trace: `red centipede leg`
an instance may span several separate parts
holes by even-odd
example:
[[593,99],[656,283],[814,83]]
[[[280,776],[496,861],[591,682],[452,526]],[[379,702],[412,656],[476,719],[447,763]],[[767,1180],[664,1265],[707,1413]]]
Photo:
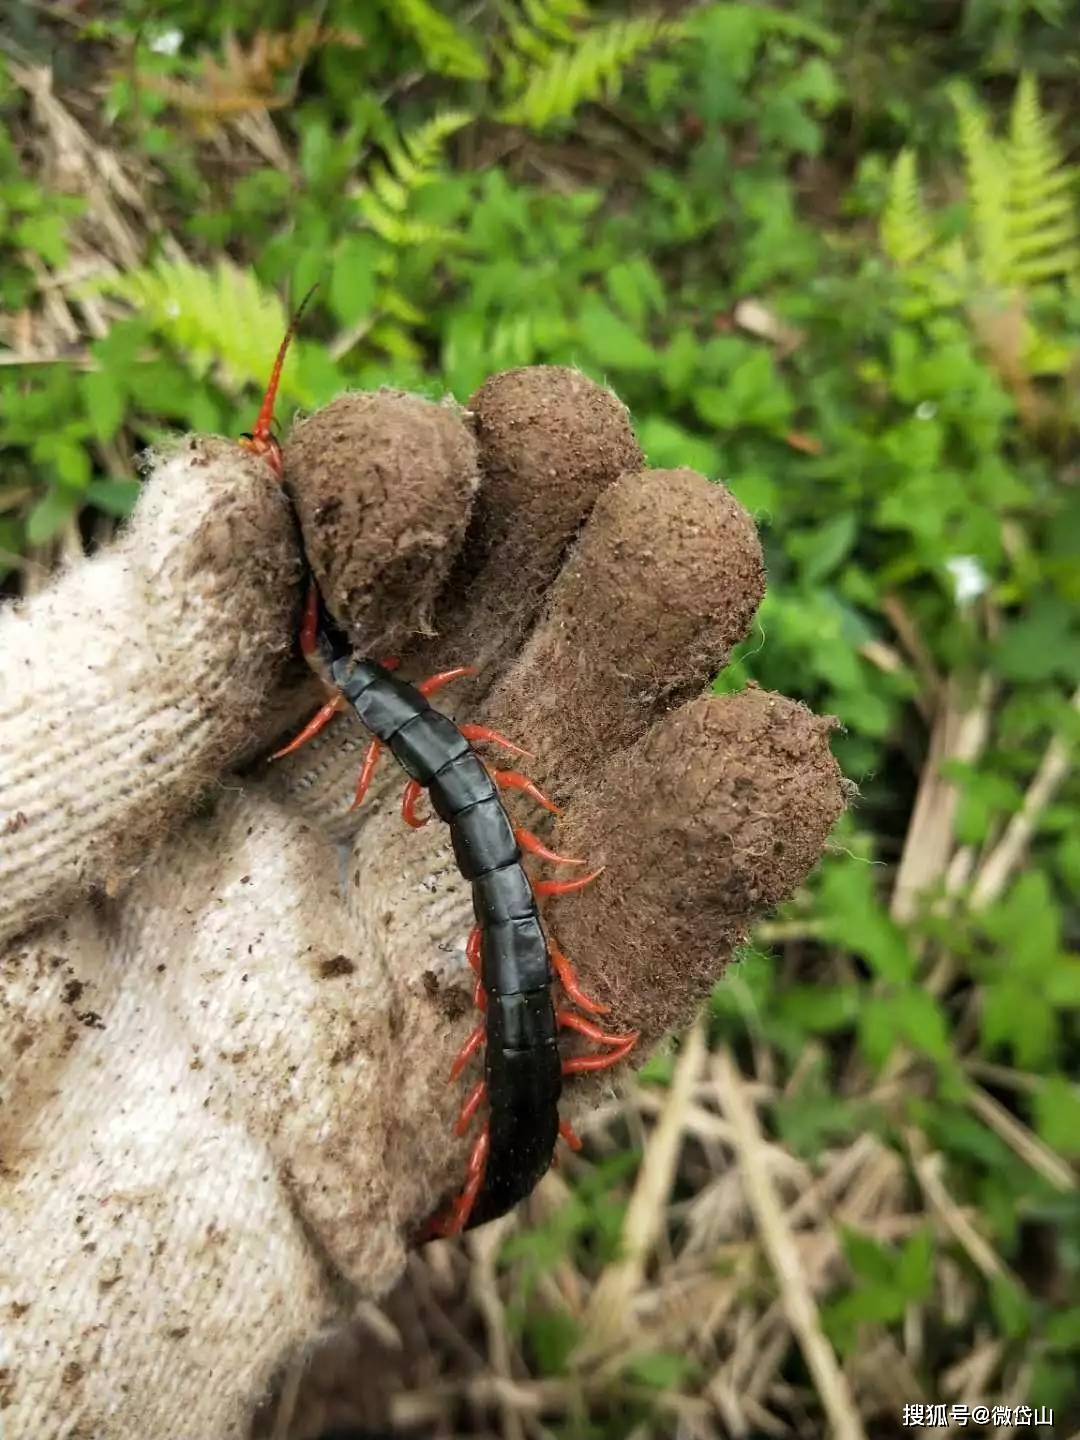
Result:
[[609,1014],[610,1006],[594,1001],[582,991],[574,966],[553,943],[549,948],[550,957],[559,980],[567,996],[578,1008],[595,1015]]
[[370,743],[366,752],[358,780],[354,800],[349,810],[354,810],[362,804],[372,781],[383,746],[379,740],[373,739]]
[[515,827],[514,834],[517,842],[523,850],[542,859],[555,863],[571,865],[581,865],[586,863],[584,859],[563,856],[549,849],[540,839],[527,829],[523,827]]
[[466,947],[466,955],[471,969],[479,975],[481,967],[482,943],[482,928],[477,924],[470,932]]
[[600,1027],[569,1010],[561,1009],[557,1013],[557,1020],[560,1028],[571,1029],[604,1046],[619,1048],[629,1042],[636,1042],[640,1032],[629,1032],[624,1034],[614,1035],[604,1032]]
[[418,692],[427,698],[436,693],[447,685],[461,678],[478,675],[480,670],[474,666],[461,666],[432,676],[416,686]]
[[498,744],[512,753],[528,758],[534,758],[533,753],[528,751],[511,741],[500,733],[486,726],[471,724],[459,726],[460,733],[471,743],[488,742]]
[[321,707],[292,741],[271,754],[270,759],[276,760],[293,754],[323,731],[336,715],[346,708],[347,702],[343,696],[338,695]]
[[489,1126],[485,1124],[473,1147],[468,1164],[466,1185],[461,1195],[455,1203],[447,1228],[447,1235],[462,1234],[467,1226],[483,1184],[490,1147]]
[[580,1151],[583,1147],[583,1142],[572,1126],[569,1121],[562,1120],[559,1126],[559,1133],[562,1139],[566,1142],[570,1149],[576,1152]]
[[405,789],[402,799],[402,817],[406,824],[412,828],[417,829],[421,828],[427,824],[430,817],[419,817],[416,812],[416,805],[423,792],[424,788],[418,780],[410,780]]
[[562,1071],[564,1076],[601,1071],[615,1066],[625,1059],[637,1043],[639,1036],[635,1033],[620,1047],[602,1055],[582,1056],[572,1058],[563,1062]]
[[486,1034],[486,1026],[482,1021],[474,1029],[459,1051],[449,1072],[448,1083],[457,1080],[466,1068],[469,1062],[483,1047]]
[[478,975],[474,988],[473,999],[473,1006],[482,1012],[486,1012],[488,1005],[487,995],[483,985],[482,978]]
[[474,1087],[462,1107],[454,1128],[454,1133],[459,1137],[464,1136],[485,1098],[487,1093],[487,1085],[486,1080],[480,1080]]
[[502,789],[517,790],[525,794],[550,813],[556,815],[561,815],[564,811],[552,801],[526,776],[518,772],[494,769],[489,767],[489,771],[498,786]]
[[554,897],[581,891],[598,878],[603,872],[606,867],[602,866],[588,875],[572,881],[540,881],[535,883],[533,887],[536,898]]

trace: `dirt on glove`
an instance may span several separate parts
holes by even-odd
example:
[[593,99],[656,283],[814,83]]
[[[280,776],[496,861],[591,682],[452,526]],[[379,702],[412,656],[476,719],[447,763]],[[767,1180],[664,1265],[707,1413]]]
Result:
[[492,722],[520,739],[538,757],[533,773],[555,789],[557,799],[569,798],[612,753],[637,739],[658,716],[699,690],[726,664],[733,647],[746,636],[766,585],[761,547],[751,517],[725,488],[688,469],[648,470],[624,476],[602,493],[574,551],[552,587],[544,613],[516,665],[491,700]]
[[643,1031],[642,1053],[666,1032],[689,1021],[697,1004],[721,976],[733,948],[743,941],[752,918],[788,899],[817,863],[829,832],[846,804],[841,775],[828,743],[837,722],[816,716],[799,702],[752,686],[736,696],[703,696],[670,713],[629,750],[613,756],[594,791],[579,796],[558,830],[559,849],[607,867],[600,880],[579,897],[555,904],[551,918],[563,947],[577,962],[588,989],[610,1005],[619,1025]]
[[471,399],[466,412],[476,438],[482,479],[463,547],[436,608],[437,639],[417,647],[410,659],[418,673],[429,673],[455,663],[475,663],[483,671],[470,690],[474,698],[485,693],[521,645],[567,552],[600,495],[624,472],[639,469],[643,459],[625,407],[612,392],[568,367],[538,366],[509,371],[489,379]]
[[433,607],[461,545],[479,480],[476,445],[458,410],[401,391],[346,394],[295,428],[285,448],[285,479],[298,513],[308,560],[330,611],[343,623],[361,651],[392,647],[431,631]]

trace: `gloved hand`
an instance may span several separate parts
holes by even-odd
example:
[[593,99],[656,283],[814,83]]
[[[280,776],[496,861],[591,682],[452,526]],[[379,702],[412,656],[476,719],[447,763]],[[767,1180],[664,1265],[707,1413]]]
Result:
[[[61,574],[49,590],[0,614],[0,1428],[7,1440],[241,1437],[253,1399],[282,1355],[342,1318],[356,1294],[381,1294],[397,1279],[422,1221],[460,1186],[469,1145],[450,1129],[464,1091],[445,1074],[475,1017],[464,950],[471,910],[438,821],[417,832],[400,824],[401,775],[387,758],[362,810],[349,812],[365,734],[346,716],[292,758],[268,764],[272,744],[321,693],[292,657],[302,578],[296,521],[267,463],[227,440],[189,439],[158,459],[129,528],[110,550]],[[785,899],[816,861],[843,799],[826,723],[788,699],[753,689],[727,699],[698,694],[748,628],[765,582],[754,526],[730,494],[689,471],[646,472],[620,403],[574,371],[534,368],[493,378],[463,412],[392,392],[344,397],[297,427],[284,453],[306,551],[326,600],[365,654],[398,654],[409,678],[471,661],[482,673],[436,701],[460,719],[483,720],[535,753],[522,768],[565,809],[550,843],[607,869],[587,891],[550,903],[545,920],[615,1029],[643,1032],[635,1058],[694,1011],[757,911]],[[619,1071],[567,1084],[562,1111],[572,1120]],[[508,803],[532,829],[539,813],[520,795]]]

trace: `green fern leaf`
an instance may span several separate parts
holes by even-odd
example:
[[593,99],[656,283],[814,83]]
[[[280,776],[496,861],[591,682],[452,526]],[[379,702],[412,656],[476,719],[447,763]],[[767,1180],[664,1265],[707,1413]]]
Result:
[[1012,111],[1008,149],[1010,206],[1009,240],[1011,253],[1010,280],[1021,287],[1058,276],[1067,277],[1077,272],[1080,257],[1079,238],[1074,194],[1075,173],[1064,165],[1049,122],[1040,105],[1037,86],[1033,76],[1023,75],[1018,83]]
[[[93,289],[124,299],[148,318],[154,330],[184,355],[198,375],[216,367],[222,383],[233,391],[248,383],[264,384],[289,321],[280,299],[263,291],[253,273],[221,260],[212,271],[185,262],[160,262],[151,267],[95,282]],[[297,386],[291,352],[282,377],[282,392],[300,400],[310,399]]]
[[909,267],[927,252],[934,240],[933,228],[920,196],[916,159],[912,150],[905,148],[899,153],[890,173],[888,197],[881,224],[881,241],[886,254],[901,269]]
[[579,0],[522,0],[522,9],[528,25],[538,34],[545,34],[555,41],[561,43],[573,43],[577,34],[572,23],[585,21],[588,17],[588,5]]
[[481,80],[488,74],[487,61],[470,36],[456,26],[427,0],[390,0],[386,7],[391,20],[415,39],[430,70],[436,73],[463,80]]
[[394,248],[407,248],[432,242],[454,244],[455,235],[444,228],[409,219],[407,211],[417,191],[435,179],[445,146],[450,137],[472,119],[468,113],[457,111],[440,114],[399,138],[392,136],[385,145],[385,161],[377,161],[368,172],[367,187],[357,198],[357,205],[373,231]]
[[1009,168],[1007,155],[992,134],[985,111],[965,88],[955,87],[952,96],[958,119],[959,135],[966,171],[979,269],[983,282],[992,287],[1007,287],[1011,278],[1011,225],[1009,209]]
[[[673,39],[683,33],[681,25],[652,18],[613,21],[576,34],[572,44],[552,50],[548,42],[533,29],[528,34],[545,48],[538,63],[519,72],[524,83],[519,94],[499,111],[500,120],[538,130],[570,118],[583,103],[616,95],[633,60],[662,41]],[[520,37],[511,37],[517,51],[525,50]]]

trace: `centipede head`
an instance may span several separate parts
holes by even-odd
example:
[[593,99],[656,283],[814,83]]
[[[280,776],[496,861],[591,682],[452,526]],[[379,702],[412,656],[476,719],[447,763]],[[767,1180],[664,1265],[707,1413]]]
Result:
[[284,466],[281,442],[273,432],[275,406],[285,359],[301,318],[313,295],[318,288],[317,283],[309,289],[292,316],[278,351],[264,398],[253,431],[244,434],[239,443],[251,453],[264,456],[279,481],[283,479]]

